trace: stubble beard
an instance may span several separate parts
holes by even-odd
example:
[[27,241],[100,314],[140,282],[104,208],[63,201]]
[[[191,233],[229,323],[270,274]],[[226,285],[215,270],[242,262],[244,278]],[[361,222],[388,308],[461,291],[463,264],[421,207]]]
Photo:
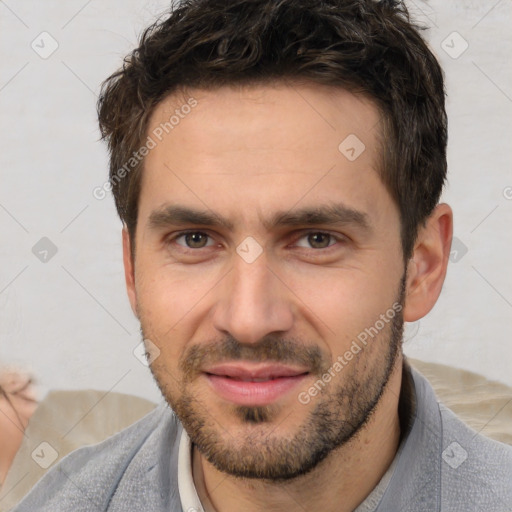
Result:
[[[279,426],[276,421],[282,410],[275,404],[264,406],[238,406],[233,404],[222,418],[216,418],[208,409],[208,402],[190,391],[190,383],[196,375],[193,370],[215,355],[218,360],[233,360],[240,359],[258,361],[269,360],[307,363],[309,368],[314,368],[319,379],[333,363],[324,361],[318,349],[298,351],[296,343],[275,339],[265,339],[261,345],[243,346],[232,338],[224,340],[217,352],[209,345],[186,353],[181,365],[185,377],[181,383],[179,397],[166,386],[166,370],[156,362],[150,367],[162,394],[181,422],[194,445],[208,461],[220,471],[236,477],[277,481],[285,481],[309,473],[334,450],[344,445],[357,435],[369,421],[381,398],[393,372],[401,347],[403,332],[403,314],[399,310],[384,329],[361,350],[348,365],[341,370],[312,401],[314,405],[305,420],[287,437],[276,434]],[[227,417],[236,418],[238,435],[236,439],[219,424]],[[405,277],[403,278],[397,303],[403,305]]]

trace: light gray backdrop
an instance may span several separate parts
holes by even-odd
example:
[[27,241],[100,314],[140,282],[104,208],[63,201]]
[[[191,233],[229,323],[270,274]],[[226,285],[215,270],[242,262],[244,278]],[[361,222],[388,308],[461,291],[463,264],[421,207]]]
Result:
[[[100,201],[93,196],[93,189],[104,184],[107,174],[107,156],[96,126],[95,104],[100,82],[119,66],[124,55],[133,48],[142,29],[167,8],[168,2],[137,0],[6,0],[0,2],[0,133],[0,363],[17,363],[32,368],[43,388],[92,388],[121,391],[159,400],[159,394],[148,370],[132,352],[139,342],[139,329],[126,298],[122,266],[120,236],[121,227],[110,196]],[[429,2],[408,2],[414,16],[430,28],[426,35],[445,69],[448,95],[449,130],[449,181],[444,198],[455,210],[455,237],[446,285],[434,310],[423,320],[407,327],[405,350],[411,356],[471,370],[512,385],[512,273],[510,269],[512,246],[512,123],[512,2],[508,0],[437,0]]]

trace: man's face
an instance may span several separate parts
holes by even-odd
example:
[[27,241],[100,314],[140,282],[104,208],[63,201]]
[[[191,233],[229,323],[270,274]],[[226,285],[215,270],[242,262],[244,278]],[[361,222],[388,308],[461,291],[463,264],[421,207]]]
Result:
[[[161,351],[151,367],[162,393],[179,417],[191,439],[205,457],[220,470],[239,476],[284,479],[309,471],[333,449],[348,441],[367,422],[387,383],[400,348],[404,273],[398,210],[379,177],[378,111],[372,103],[339,89],[303,85],[190,91],[197,102],[193,109],[182,108],[188,99],[174,94],[161,103],[152,116],[148,133],[157,143],[145,159],[135,241],[134,284],[128,291],[140,321],[144,337]],[[168,122],[178,108],[179,122]],[[167,122],[168,135],[161,127]]]

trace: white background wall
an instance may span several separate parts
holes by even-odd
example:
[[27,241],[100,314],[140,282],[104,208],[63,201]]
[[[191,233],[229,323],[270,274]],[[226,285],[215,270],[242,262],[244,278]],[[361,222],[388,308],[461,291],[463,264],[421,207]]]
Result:
[[[44,0],[0,1],[0,236],[0,362],[30,366],[44,388],[92,388],[121,391],[159,400],[159,394],[148,371],[131,352],[140,340],[138,325],[130,310],[124,287],[120,239],[120,225],[110,196],[101,201],[93,198],[92,189],[106,182],[107,156],[96,126],[95,104],[100,82],[120,65],[122,57],[135,46],[139,32],[167,7],[168,2],[140,0]],[[456,244],[445,287],[435,308],[426,318],[408,328],[405,350],[411,356],[472,370],[512,386],[512,274],[510,267],[512,248],[512,122],[512,3],[508,0],[437,0],[427,3],[409,2],[412,13],[430,28],[427,35],[446,72],[450,129],[449,154],[449,182],[443,198],[454,207]],[[57,247],[57,253],[44,264],[31,249],[45,236]],[[54,42],[47,36],[38,36],[46,30],[59,46],[50,57],[43,59],[30,47],[33,40],[39,52],[48,52]]]

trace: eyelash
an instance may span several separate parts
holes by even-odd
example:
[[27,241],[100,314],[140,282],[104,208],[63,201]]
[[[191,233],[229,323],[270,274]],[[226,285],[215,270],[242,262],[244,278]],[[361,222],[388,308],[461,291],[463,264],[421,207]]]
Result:
[[[293,239],[295,244],[300,240],[314,234],[319,234],[326,235],[334,239],[334,243],[331,244],[324,248],[317,248],[309,247],[311,248],[299,247],[302,249],[308,249],[317,252],[329,250],[337,244],[341,243],[345,243],[349,240],[346,236],[337,234],[336,235],[327,231],[313,230],[309,230],[305,232],[301,232],[299,236]],[[205,231],[195,230],[185,230],[177,233],[167,240],[168,244],[175,242],[180,238],[184,237],[189,234],[200,234],[205,235],[211,239],[214,239],[210,234]],[[197,248],[190,248],[185,245],[177,244],[183,251],[195,252],[201,249],[205,249],[208,247],[215,247],[213,245]]]

